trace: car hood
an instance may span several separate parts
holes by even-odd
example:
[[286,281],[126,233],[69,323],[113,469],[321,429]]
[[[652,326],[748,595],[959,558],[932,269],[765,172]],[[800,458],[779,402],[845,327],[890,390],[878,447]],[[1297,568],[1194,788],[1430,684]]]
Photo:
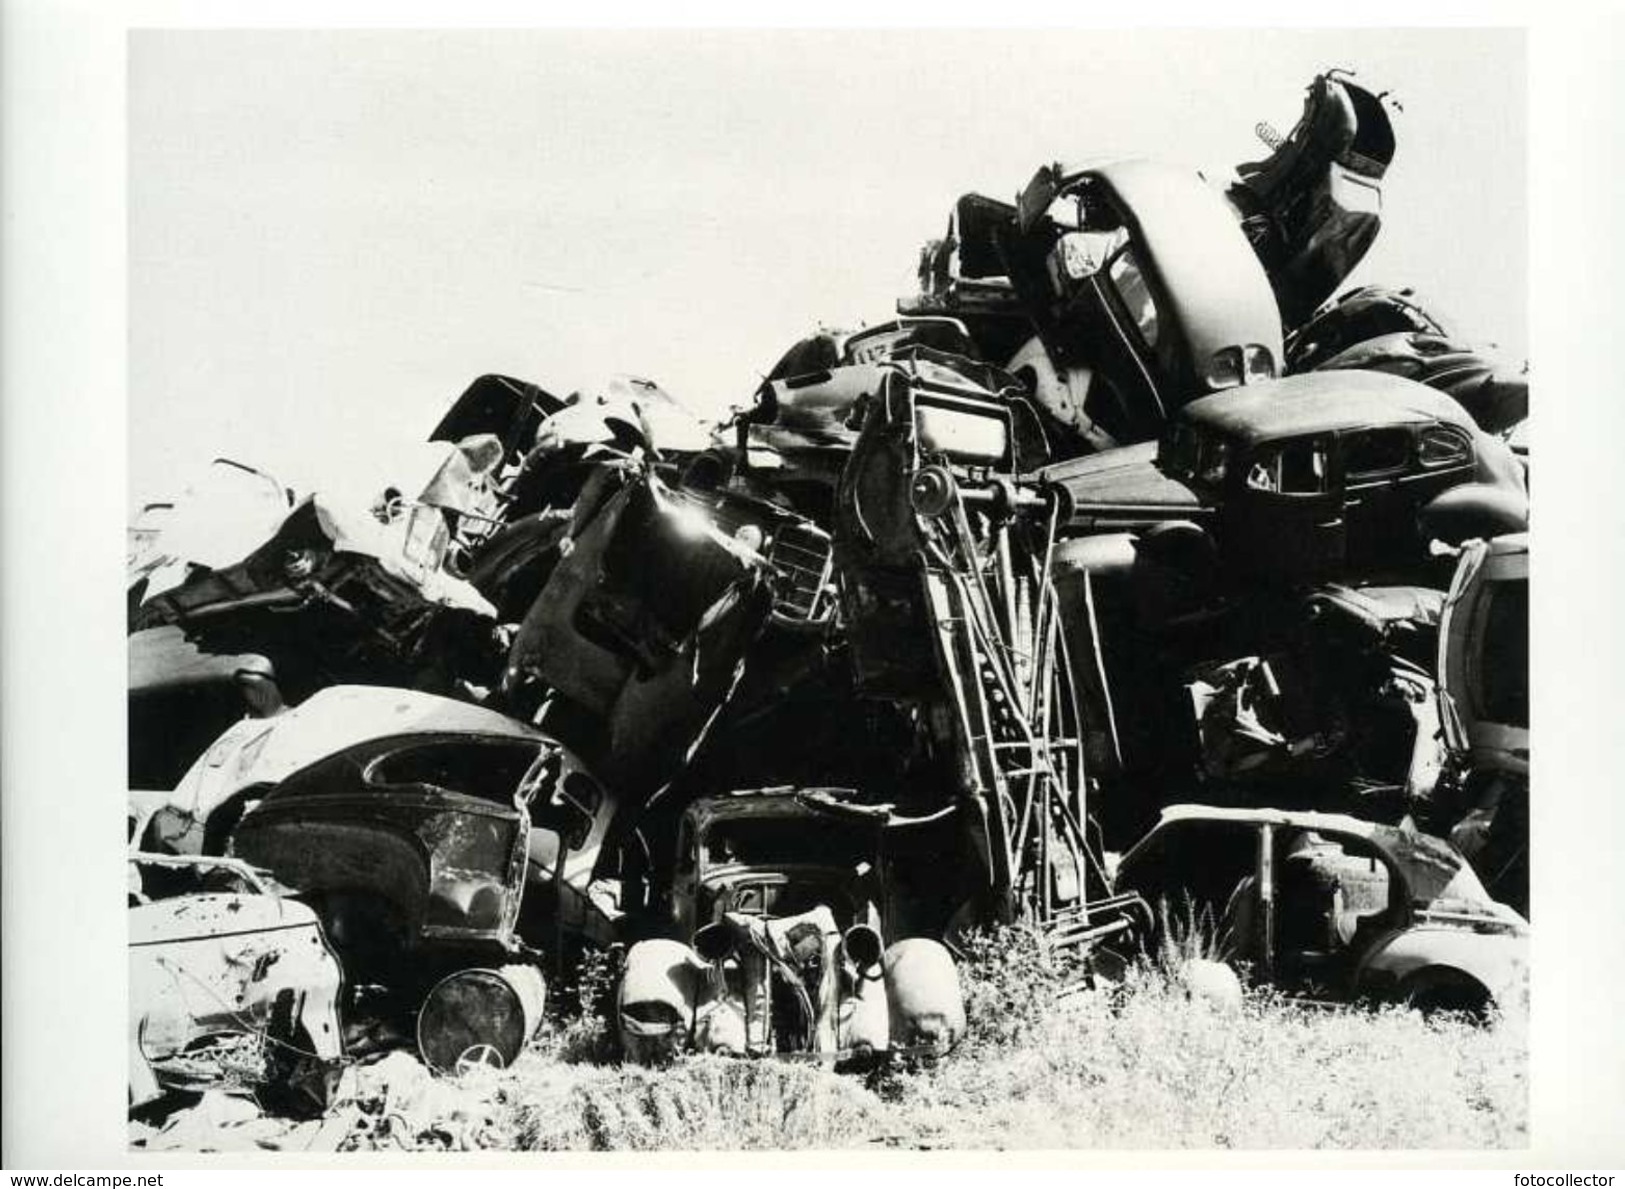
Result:
[[318,918],[309,907],[281,896],[249,893],[199,893],[145,904],[129,910],[128,937],[130,946],[154,945],[288,929],[310,929],[318,927]]
[[1479,982],[1499,1005],[1517,1004],[1528,975],[1529,937],[1527,929],[1508,923],[1492,931],[1480,931],[1468,926],[1425,921],[1381,941],[1361,962],[1359,980],[1397,986],[1410,975],[1425,968],[1443,967],[1458,970]]
[[334,686],[317,692],[299,706],[269,719],[243,719],[229,727],[191,767],[165,802],[199,821],[236,793],[253,785],[271,786],[327,756],[368,741],[418,733],[470,734],[541,740],[541,733],[502,714],[459,701],[411,690],[364,686]]
[[1059,485],[1067,495],[1074,513],[1080,513],[1092,506],[1166,509],[1177,512],[1194,510],[1203,507],[1203,501],[1192,487],[1161,472],[1156,462],[1158,443],[1148,442],[1069,460],[1043,468],[1038,473],[1039,480]]

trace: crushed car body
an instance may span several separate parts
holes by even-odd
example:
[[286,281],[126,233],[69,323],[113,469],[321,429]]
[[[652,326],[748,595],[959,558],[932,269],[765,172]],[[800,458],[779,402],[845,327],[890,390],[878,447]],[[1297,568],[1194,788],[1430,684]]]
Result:
[[706,798],[691,805],[682,818],[672,861],[671,922],[677,937],[645,940],[631,947],[617,996],[621,1048],[631,1058],[648,1064],[687,1049],[738,1056],[805,1055],[834,1061],[903,1053],[943,1053],[964,1033],[964,1006],[952,957],[938,941],[922,937],[885,940],[890,932],[882,834],[890,828],[887,809],[854,800],[850,791],[777,788]]
[[[902,313],[957,316],[985,340],[984,353],[1023,380],[1047,416],[1065,454],[1154,440],[1172,412],[1193,397],[1277,375],[1284,364],[1280,320],[1268,281],[1223,197],[1194,172],[1152,161],[1127,160],[1074,170],[1058,165],[1041,167],[1013,205],[973,195],[961,200],[948,238],[926,249],[920,297],[900,303]],[[1011,322],[1036,328],[1036,337],[1011,341]]]
[[492,650],[490,632],[496,609],[471,583],[457,575],[451,524],[462,518],[486,519],[491,508],[490,471],[499,459],[500,443],[490,435],[441,449],[419,497],[408,501],[390,487],[370,509],[318,493],[306,497],[290,510],[267,539],[230,564],[190,567],[186,581],[145,597],[131,618],[133,632],[174,624],[204,651],[219,654],[253,652],[270,658],[284,699],[293,704],[326,685],[366,681],[453,691],[459,668],[480,667],[464,658]]
[[314,912],[252,866],[228,858],[160,855],[132,852],[129,857],[129,1106],[140,1107],[168,1091],[234,1085],[288,1098],[295,1110],[324,1107],[344,1053],[338,1007],[345,974]]

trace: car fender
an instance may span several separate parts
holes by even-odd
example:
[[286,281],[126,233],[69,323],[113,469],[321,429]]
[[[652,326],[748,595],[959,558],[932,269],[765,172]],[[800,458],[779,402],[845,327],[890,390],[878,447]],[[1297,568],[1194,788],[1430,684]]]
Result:
[[1528,957],[1527,936],[1519,932],[1482,933],[1463,928],[1424,925],[1401,931],[1378,943],[1361,961],[1355,975],[1356,989],[1380,999],[1396,999],[1421,979],[1453,975],[1465,976],[1482,987],[1492,1001],[1503,1004],[1516,1002],[1520,986],[1527,979]]
[[1418,526],[1424,540],[1438,539],[1456,546],[1472,538],[1488,538],[1528,530],[1528,494],[1501,484],[1475,482],[1451,488],[1424,505],[1418,512]]
[[675,940],[659,938],[636,942],[628,952],[617,996],[617,1029],[623,1053],[631,1061],[649,1065],[689,1047],[694,1035],[697,1012],[702,999],[707,998],[706,972],[710,969],[690,947]]
[[925,1047],[941,1052],[951,1048],[966,1032],[966,1019],[964,1001],[957,969],[949,952],[942,943],[923,937],[900,940],[886,950],[883,961],[885,990],[889,1008],[891,1046],[895,1049]]

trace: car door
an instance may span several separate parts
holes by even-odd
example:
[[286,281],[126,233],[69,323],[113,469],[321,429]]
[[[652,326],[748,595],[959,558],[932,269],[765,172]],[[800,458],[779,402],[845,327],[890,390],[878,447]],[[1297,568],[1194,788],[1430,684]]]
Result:
[[1417,490],[1411,481],[1416,475],[1413,426],[1373,426],[1343,434],[1339,441],[1343,478],[1348,560],[1352,565],[1363,565],[1383,559],[1384,555],[1407,554],[1420,545],[1414,530]]
[[1346,558],[1347,537],[1342,498],[1334,472],[1333,439],[1329,434],[1265,441],[1238,452],[1231,461],[1222,516],[1223,548],[1235,568],[1267,579],[1301,581],[1327,577],[1341,570]]
[[1442,723],[1448,748],[1466,754],[1475,766],[1527,776],[1529,756],[1529,598],[1527,534],[1515,534],[1465,546],[1440,621],[1438,666]]
[[1124,855],[1114,881],[1115,892],[1138,894],[1152,911],[1162,944],[1172,952],[1264,966],[1272,941],[1267,924],[1270,903],[1268,871],[1260,868],[1268,858],[1268,827],[1252,822],[1197,817],[1163,822]]

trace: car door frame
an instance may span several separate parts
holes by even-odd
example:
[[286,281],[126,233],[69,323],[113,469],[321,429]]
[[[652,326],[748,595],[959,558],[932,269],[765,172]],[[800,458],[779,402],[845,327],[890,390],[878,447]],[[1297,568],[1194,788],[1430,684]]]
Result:
[[[1347,555],[1347,532],[1340,452],[1335,434],[1315,433],[1245,443],[1231,455],[1220,522],[1225,552],[1272,578],[1310,578],[1331,576],[1341,570]],[[1319,439],[1324,440],[1324,490],[1316,493],[1298,493],[1257,489],[1248,485],[1247,474],[1257,458],[1289,448],[1290,444]],[[1284,514],[1266,518],[1275,522],[1267,531],[1259,529],[1257,508],[1273,508]],[[1287,542],[1294,542],[1290,557]],[[1280,528],[1297,529],[1283,534]]]

